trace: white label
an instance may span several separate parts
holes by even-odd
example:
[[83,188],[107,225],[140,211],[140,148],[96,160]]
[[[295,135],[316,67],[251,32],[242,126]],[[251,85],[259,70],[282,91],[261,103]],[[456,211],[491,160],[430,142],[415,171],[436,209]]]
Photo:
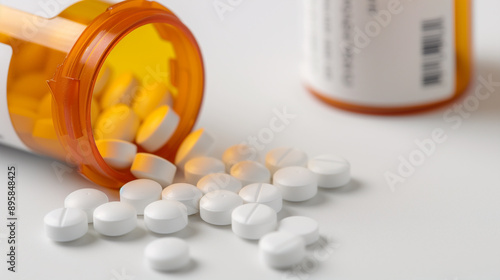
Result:
[[454,0],[323,0],[303,0],[305,8],[305,59],[304,76],[308,85],[322,94],[337,100],[358,105],[386,107],[413,106],[445,100],[454,95],[456,78]]
[[9,146],[27,151],[31,151],[20,139],[15,131],[11,121],[8,109],[7,100],[7,82],[8,72],[11,58],[13,52],[11,46],[0,43],[0,144]]

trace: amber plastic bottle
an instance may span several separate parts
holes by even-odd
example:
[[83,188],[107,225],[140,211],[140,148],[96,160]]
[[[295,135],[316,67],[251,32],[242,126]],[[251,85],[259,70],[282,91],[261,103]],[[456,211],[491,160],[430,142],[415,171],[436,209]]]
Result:
[[[170,87],[174,100],[173,108],[180,117],[178,129],[166,144],[154,153],[172,161],[180,144],[191,130],[196,120],[202,100],[204,87],[204,67],[199,47],[190,30],[167,8],[155,2],[140,0],[125,1],[115,5],[95,0],[86,0],[70,6],[54,18],[47,19],[0,5],[0,98],[4,98],[0,104],[0,116],[2,124],[1,143],[52,157],[76,166],[81,174],[99,185],[115,188],[134,178],[128,170],[115,170],[105,163],[95,145],[91,119],[91,106],[94,87],[99,73],[105,62],[110,64],[120,71],[132,71],[140,81],[156,76],[166,80]],[[48,118],[40,122],[40,105],[50,92],[51,111]]]
[[305,60],[304,75],[305,85],[310,92],[321,100],[333,106],[351,111],[372,114],[394,114],[409,113],[433,108],[450,102],[461,96],[466,90],[469,84],[472,70],[471,45],[471,18],[472,0],[438,0],[399,1],[387,0],[374,1],[338,0],[304,1],[305,45]]

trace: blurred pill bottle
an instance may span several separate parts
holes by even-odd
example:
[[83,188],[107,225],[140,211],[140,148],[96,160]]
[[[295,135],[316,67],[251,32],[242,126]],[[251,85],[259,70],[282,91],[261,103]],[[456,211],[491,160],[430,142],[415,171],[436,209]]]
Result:
[[[112,84],[114,79],[127,72],[132,73],[138,82],[133,90],[138,93],[154,85],[167,89],[172,98],[172,107],[180,117],[178,128],[168,142],[153,154],[172,160],[180,144],[191,130],[197,118],[203,95],[204,85],[204,67],[199,47],[190,30],[167,8],[155,2],[143,0],[134,0],[113,4],[95,0],[75,1],[42,1],[39,10],[31,13],[0,5],[0,143],[57,159],[75,166],[83,176],[100,185],[115,188],[134,178],[128,170],[115,170],[106,164],[97,149],[92,124],[99,111],[99,103],[93,97],[107,85]],[[99,80],[103,75],[110,81],[103,85]],[[58,15],[49,17],[49,11],[62,11]],[[66,7],[60,7],[59,2],[67,2]],[[132,98],[126,102],[135,102]]]
[[428,109],[451,101],[463,94],[469,84],[472,66],[471,57],[471,12],[472,4],[470,0],[362,0],[303,0],[304,22],[304,64],[303,75],[306,86],[313,94],[326,103],[346,110],[374,114],[399,114]]

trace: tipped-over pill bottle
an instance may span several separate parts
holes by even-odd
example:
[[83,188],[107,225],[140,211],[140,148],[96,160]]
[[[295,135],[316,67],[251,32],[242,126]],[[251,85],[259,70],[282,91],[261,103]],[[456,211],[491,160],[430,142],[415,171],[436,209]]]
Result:
[[410,112],[431,108],[448,102],[460,96],[467,88],[471,74],[471,13],[472,4],[470,0],[419,0],[415,1],[403,0],[304,0],[304,64],[303,75],[306,87],[317,97],[328,104],[352,111],[375,114],[393,114]]
[[[75,166],[82,175],[100,185],[117,188],[134,178],[128,169],[120,170],[107,165],[96,146],[96,140],[121,129],[127,133],[113,134],[131,138],[125,140],[133,142],[134,135],[129,132],[141,123],[147,115],[160,105],[169,106],[179,117],[177,127],[165,144],[155,148],[154,154],[172,161],[180,144],[191,130],[197,118],[203,95],[204,85],[204,67],[199,47],[192,33],[169,9],[155,2],[143,0],[132,0],[114,4],[96,0],[74,1],[64,7],[58,7],[60,1],[52,1],[34,14],[2,5],[0,11],[0,143],[55,158]],[[46,11],[58,9],[63,10],[57,16],[49,17]],[[94,128],[97,121],[100,129]],[[140,145],[137,152],[143,152]]]

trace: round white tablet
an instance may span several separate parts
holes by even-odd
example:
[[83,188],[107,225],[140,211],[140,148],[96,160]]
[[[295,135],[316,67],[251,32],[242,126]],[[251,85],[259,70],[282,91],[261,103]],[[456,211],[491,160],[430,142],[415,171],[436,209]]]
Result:
[[171,163],[167,160],[158,156],[152,154],[144,153],[138,153],[135,158],[132,165],[131,169],[131,173],[137,178],[142,179],[150,179],[158,182],[163,188],[171,184],[174,178],[176,171],[176,166]]
[[100,154],[106,163],[113,168],[118,169],[125,169],[131,166],[135,156],[137,152],[137,147],[135,144],[125,141],[117,139],[104,139],[95,141],[98,150]]
[[226,149],[222,156],[222,160],[226,167],[226,171],[229,173],[233,165],[239,162],[247,160],[258,160],[258,153],[256,148],[249,145],[243,144],[239,144],[230,147]]
[[193,158],[208,155],[212,149],[214,145],[215,141],[214,137],[207,132],[203,129],[198,129],[187,136],[182,143],[179,148],[176,155],[175,159],[175,163],[179,168],[183,169],[186,162]]
[[231,191],[237,193],[242,189],[242,183],[231,175],[224,173],[212,173],[214,174],[209,174],[203,177],[198,181],[197,186],[204,194],[208,193],[215,190],[221,189]]
[[135,208],[138,215],[143,215],[145,207],[150,204],[150,203],[161,199],[162,188],[160,184],[152,180],[148,179],[138,179],[129,182],[124,185],[120,189],[120,201],[127,203],[131,205]]
[[145,247],[144,255],[146,263],[152,268],[159,271],[171,271],[181,269],[189,263],[190,259],[189,247],[186,241],[179,238],[169,237],[157,239],[151,242]]
[[134,207],[126,203],[115,201],[106,203],[96,208],[93,215],[94,221],[94,229],[99,233],[108,236],[119,236],[124,235],[130,232],[136,228],[137,224],[137,215],[136,211]]
[[259,242],[259,252],[261,260],[266,264],[274,268],[282,269],[287,268],[300,263],[304,259],[306,254],[305,245],[303,239],[296,235],[288,232],[280,231],[269,233],[262,237]]
[[314,244],[319,238],[319,229],[318,222],[312,218],[301,216],[292,216],[282,219],[279,223],[278,231],[285,231],[299,236],[303,238],[306,245]]
[[242,185],[245,186],[249,184],[256,183],[270,183],[271,175],[269,170],[263,165],[258,162],[254,161],[243,161],[236,164],[232,167],[230,172],[232,176],[241,181]]
[[245,203],[258,203],[266,205],[278,212],[282,209],[282,195],[280,190],[275,186],[270,184],[264,183],[256,183],[245,186],[239,193],[240,197],[242,197]]
[[248,204],[240,205],[234,209],[231,216],[232,218],[232,229],[234,233],[240,237],[247,239],[259,239],[266,234],[275,230],[277,223],[277,214],[272,208],[266,205],[255,203],[250,203]]
[[231,214],[234,209],[239,206],[243,204],[243,201],[240,196],[239,196],[233,192],[225,190],[216,190],[206,194],[201,198],[200,203],[200,215],[203,220],[208,223],[215,225],[227,225],[231,224]]
[[108,198],[106,194],[96,189],[88,188],[83,188],[75,191],[71,193],[65,198],[64,203],[65,208],[77,208],[82,210],[86,213],[87,217],[88,223],[93,223],[93,213],[96,207],[108,202]]
[[61,242],[66,242],[75,240],[81,237],[87,233],[88,229],[87,215],[83,210],[76,208],[60,208],[52,211],[45,215],[44,220],[45,227],[45,231],[47,236],[54,241]]
[[310,199],[316,195],[318,187],[317,186],[317,179],[315,174],[308,169],[303,167],[291,166],[293,167],[286,167],[279,170],[274,174],[273,179],[273,184],[278,187],[281,191],[284,200],[296,202],[300,201],[304,201]]
[[272,150],[267,153],[265,158],[266,166],[270,171],[272,175],[278,170],[285,167],[294,166],[301,166],[306,167],[308,158],[306,153],[298,149],[290,147],[281,147]]
[[185,164],[184,169],[184,173],[186,182],[191,184],[196,185],[200,179],[206,175],[213,173],[217,173],[224,172],[225,168],[223,162],[218,159],[211,157],[197,157],[192,159],[191,159]]
[[178,201],[182,203],[186,206],[188,216],[199,212],[199,203],[200,199],[204,194],[195,186],[190,184],[184,183],[177,183],[169,186],[162,191],[162,199],[167,200],[173,200]]
[[188,223],[188,219],[187,210],[186,206],[182,203],[177,201],[169,200],[160,200],[152,203],[147,206],[144,211],[144,221],[147,228],[153,232],[161,234],[167,234],[176,232],[182,230]]
[[180,119],[176,112],[168,106],[164,105],[156,109],[148,115],[139,128],[136,138],[136,143],[149,152],[153,152],[156,151],[166,144],[176,130],[179,123]]
[[312,159],[308,162],[308,167],[311,171],[317,175],[318,179],[318,186],[324,188],[335,188],[343,186],[347,184],[350,180],[350,165],[348,161],[341,157],[333,155],[328,154],[316,157]]
[[95,125],[93,125],[93,135],[96,140],[107,139],[117,139],[132,142],[134,139],[140,124],[140,120],[133,110],[125,104],[117,104],[102,111],[96,121]]

